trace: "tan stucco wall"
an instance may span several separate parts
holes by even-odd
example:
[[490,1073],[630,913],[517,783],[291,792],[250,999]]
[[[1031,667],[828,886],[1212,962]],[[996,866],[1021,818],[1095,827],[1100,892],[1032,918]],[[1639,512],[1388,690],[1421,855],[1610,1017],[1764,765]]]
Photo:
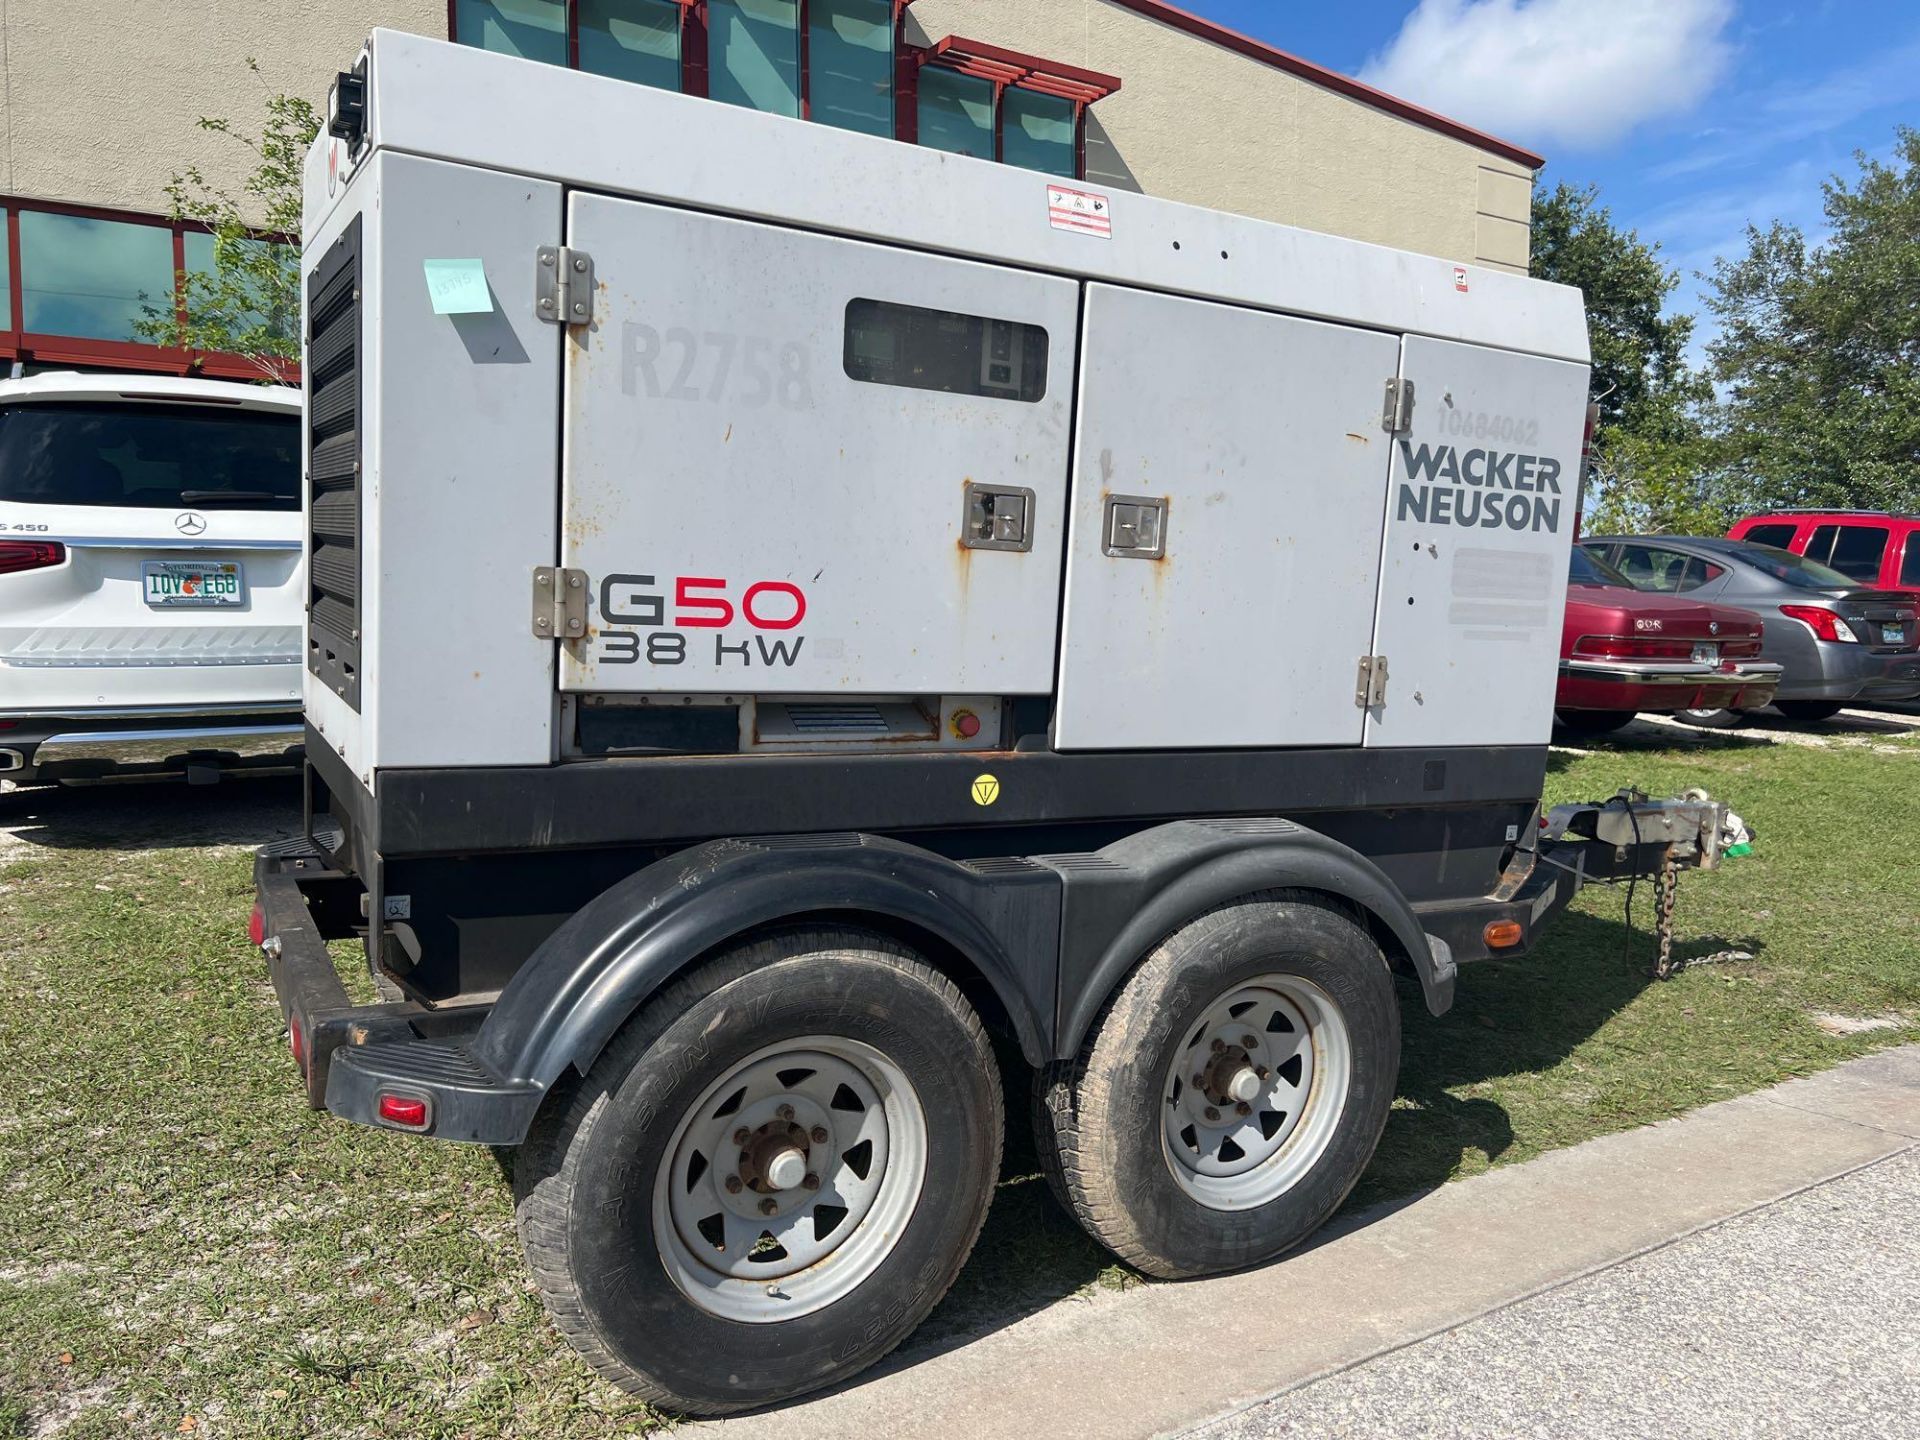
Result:
[[909,13],[909,33],[924,41],[953,34],[1120,76],[1124,88],[1094,107],[1089,136],[1088,179],[1174,199],[1465,261],[1526,268],[1532,177],[1522,165],[1369,107],[1103,0],[918,0]]
[[[921,43],[955,34],[1122,76],[1124,88],[1095,107],[1090,127],[1089,178],[1095,182],[1467,261],[1525,268],[1532,179],[1521,165],[1368,107],[1103,0],[919,0],[909,12],[909,38]],[[265,96],[282,91],[322,101],[331,78],[375,24],[444,36],[446,0],[0,0],[0,192],[148,211],[164,209],[163,185],[183,166],[197,164],[215,184],[236,190],[250,166],[241,147],[197,128],[200,116],[222,116],[249,130],[258,128]]]
[[[188,164],[198,165],[211,182],[236,192],[252,165],[241,146],[197,128],[202,116],[225,118],[249,133],[258,132],[267,95],[297,93],[321,104],[334,73],[351,62],[367,32],[377,24],[445,35],[446,0],[0,0],[0,192],[145,211],[165,211],[165,183]],[[247,57],[259,61],[259,76],[247,70]]]

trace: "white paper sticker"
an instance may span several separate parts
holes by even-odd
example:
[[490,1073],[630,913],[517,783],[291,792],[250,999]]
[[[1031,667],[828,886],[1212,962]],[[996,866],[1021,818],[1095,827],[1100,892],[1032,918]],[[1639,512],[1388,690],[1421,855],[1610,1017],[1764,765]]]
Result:
[[1052,228],[1105,238],[1112,237],[1112,223],[1109,197],[1105,195],[1051,184],[1048,189],[1049,215]]
[[1461,293],[1468,293],[1469,289],[1468,273],[1465,267],[1455,266],[1453,270],[1454,288]]

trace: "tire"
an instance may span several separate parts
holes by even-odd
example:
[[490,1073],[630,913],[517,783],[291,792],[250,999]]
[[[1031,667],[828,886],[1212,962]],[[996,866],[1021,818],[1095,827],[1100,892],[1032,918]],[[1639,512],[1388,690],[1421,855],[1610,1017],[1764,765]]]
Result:
[[1594,736],[1617,732],[1636,718],[1637,711],[1604,711],[1578,710],[1555,712],[1554,723],[1568,734]]
[[[670,983],[618,1034],[580,1082],[543,1111],[516,1162],[517,1224],[529,1265],[555,1324],[600,1375],[648,1402],[685,1415],[715,1416],[783,1400],[846,1380],[895,1348],[947,1291],[976,1243],[998,1176],[1003,1123],[1000,1079],[982,1023],[951,981],[888,937],[847,930],[804,929],[777,933],[725,952]],[[752,1273],[742,1280],[721,1275],[723,1266]]]
[[1746,712],[1721,708],[1702,710],[1683,710],[1675,713],[1675,717],[1685,723],[1696,727],[1712,729],[1735,729],[1745,724],[1747,717]]
[[[1392,982],[1381,948],[1345,908],[1310,892],[1272,891],[1229,903],[1192,921],[1157,947],[1110,1000],[1073,1061],[1053,1066],[1035,1087],[1035,1125],[1044,1167],[1058,1195],[1087,1231],[1127,1263],[1158,1278],[1183,1278],[1243,1268],[1273,1259],[1307,1238],[1331,1216],[1355,1185],[1377,1146],[1395,1092],[1400,1050],[1399,1012]],[[1231,1164],[1253,1159],[1248,1181],[1195,1174],[1194,1166],[1228,1158],[1216,1130],[1185,1132],[1192,1105],[1210,1102],[1218,1065],[1239,1065],[1231,1046],[1215,1051],[1212,1016],[1228,1008],[1226,1039],[1257,1041],[1241,1051],[1250,1065],[1293,1042],[1267,1024],[1258,1035],[1232,1036],[1232,1028],[1267,1012],[1265,998],[1244,1012],[1238,997],[1252,994],[1295,1005],[1295,1030],[1308,1041],[1306,1064],[1292,1071],[1305,1103],[1281,1111],[1277,1089],[1262,1091],[1245,1121],[1225,1120],[1249,1145]],[[1307,1007],[1317,1004],[1339,1024],[1339,1043],[1318,1034]],[[1206,1067],[1209,1093],[1198,1096],[1188,1088],[1195,1063]],[[1267,1135],[1273,1113],[1283,1118]]]
[[1775,708],[1788,719],[1798,722],[1812,723],[1828,720],[1840,713],[1845,706],[1837,702],[1779,701]]

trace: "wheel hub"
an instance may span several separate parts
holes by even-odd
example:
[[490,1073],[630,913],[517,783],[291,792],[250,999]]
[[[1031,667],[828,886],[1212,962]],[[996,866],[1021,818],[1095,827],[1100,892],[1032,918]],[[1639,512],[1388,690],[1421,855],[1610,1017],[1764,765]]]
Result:
[[674,1283],[695,1303],[719,1316],[749,1323],[790,1319],[827,1304],[862,1283],[890,1252],[917,1203],[926,1163],[925,1118],[905,1074],[872,1047],[836,1037],[815,1037],[749,1057],[708,1088],[684,1116],[660,1168],[653,1209],[655,1237]]
[[1345,1024],[1335,1003],[1315,985],[1296,976],[1271,975],[1236,986],[1199,1013],[1183,1047],[1169,1065],[1163,1095],[1163,1148],[1174,1178],[1191,1196],[1214,1209],[1253,1209],[1288,1189],[1323,1153],[1345,1103],[1351,1064]]

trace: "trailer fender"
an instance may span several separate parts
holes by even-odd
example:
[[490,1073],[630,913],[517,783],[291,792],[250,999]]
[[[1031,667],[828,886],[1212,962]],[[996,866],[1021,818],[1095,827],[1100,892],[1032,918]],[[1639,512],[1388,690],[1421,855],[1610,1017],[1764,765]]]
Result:
[[564,922],[511,979],[472,1044],[475,1056],[508,1081],[547,1090],[571,1067],[585,1072],[620,1026],[671,977],[702,955],[739,936],[792,917],[830,912],[856,922],[859,915],[891,918],[939,939],[971,963],[997,993],[1032,1064],[1047,1057],[1044,1019],[1053,1004],[1058,947],[1059,880],[1049,869],[1016,861],[964,865],[907,844],[869,835],[843,834],[717,840],[674,854],[615,884]]
[[1061,926],[1063,940],[1056,1057],[1073,1057],[1107,999],[1151,950],[1169,935],[1208,910],[1242,896],[1279,888],[1311,889],[1347,901],[1374,923],[1390,956],[1397,952],[1417,974],[1428,1010],[1437,1017],[1451,1007],[1456,969],[1448,945],[1427,933],[1401,890],[1376,864],[1348,846],[1289,820],[1248,818],[1180,821],[1139,833],[1099,852],[1100,865],[1088,868],[1079,857],[1039,857],[1060,865],[1067,884]]

